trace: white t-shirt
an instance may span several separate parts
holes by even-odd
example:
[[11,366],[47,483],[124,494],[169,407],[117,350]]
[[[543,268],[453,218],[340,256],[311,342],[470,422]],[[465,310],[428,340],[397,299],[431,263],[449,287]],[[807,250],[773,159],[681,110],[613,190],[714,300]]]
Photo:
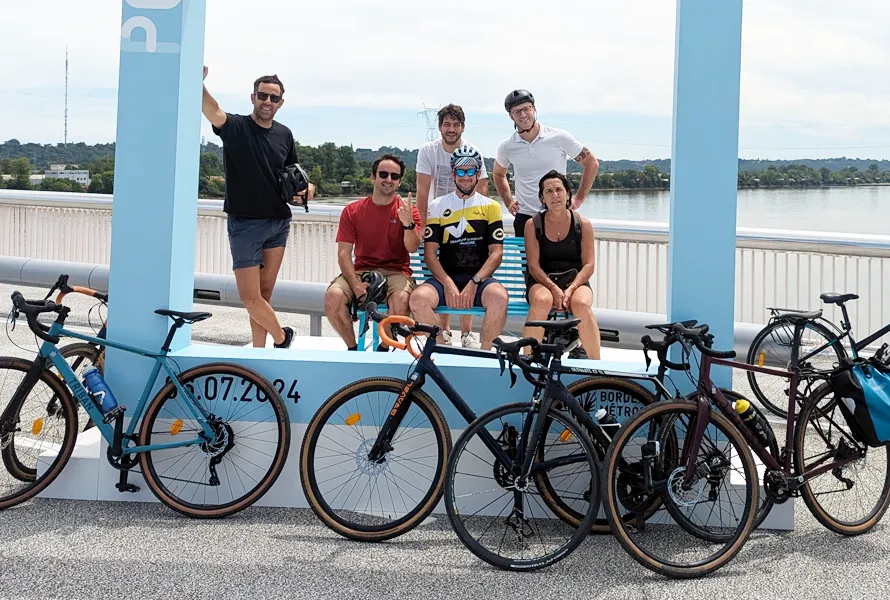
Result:
[[[455,186],[450,164],[451,154],[444,149],[441,138],[425,144],[418,151],[416,170],[418,174],[430,175],[431,179],[428,203],[436,198],[447,195],[455,190]],[[479,179],[484,179],[488,177],[483,161],[480,171]],[[461,144],[466,144],[478,150],[475,146],[463,140]]]
[[499,146],[496,157],[498,164],[506,169],[513,164],[515,185],[514,200],[519,202],[519,213],[532,215],[541,210],[541,203],[538,195],[540,178],[552,169],[565,175],[568,158],[574,159],[580,154],[584,146],[565,130],[541,125],[538,136],[531,142],[524,141],[517,131]]

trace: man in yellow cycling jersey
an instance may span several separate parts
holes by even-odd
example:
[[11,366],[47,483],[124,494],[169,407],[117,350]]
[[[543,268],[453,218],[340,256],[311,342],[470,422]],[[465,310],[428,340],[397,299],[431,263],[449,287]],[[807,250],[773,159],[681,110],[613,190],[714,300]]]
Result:
[[[501,208],[497,202],[475,191],[483,162],[480,154],[474,147],[465,144],[455,150],[451,158],[451,168],[455,183],[455,191],[434,199],[429,205],[424,238],[424,259],[434,278],[428,280],[413,291],[410,298],[410,308],[418,320],[429,323],[437,322],[435,308],[445,305],[453,309],[486,308],[482,328],[481,349],[490,349],[494,338],[502,331],[506,320],[508,294],[504,286],[491,277],[502,261],[504,232]],[[440,334],[438,342],[444,344],[444,339]]]

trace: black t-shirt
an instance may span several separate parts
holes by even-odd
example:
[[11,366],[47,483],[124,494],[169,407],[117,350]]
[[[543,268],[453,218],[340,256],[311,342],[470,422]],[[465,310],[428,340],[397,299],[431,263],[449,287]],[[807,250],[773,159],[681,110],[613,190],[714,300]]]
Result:
[[289,128],[274,120],[270,129],[262,128],[249,116],[226,113],[227,118],[221,129],[213,127],[213,131],[223,140],[226,187],[224,211],[229,214],[254,218],[288,218],[292,216],[290,207],[281,200],[278,174],[284,165],[297,163],[294,137]]

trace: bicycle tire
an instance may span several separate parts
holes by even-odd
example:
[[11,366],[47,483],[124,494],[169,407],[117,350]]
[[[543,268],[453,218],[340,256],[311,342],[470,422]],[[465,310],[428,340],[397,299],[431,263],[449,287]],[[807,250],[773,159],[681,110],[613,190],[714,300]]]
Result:
[[[756,398],[765,408],[778,417],[787,418],[787,409],[788,401],[787,396],[783,398],[776,398],[767,393],[759,381],[756,372],[748,371],[745,375]],[[755,337],[749,349],[746,359],[748,364],[758,364],[763,344],[768,341],[775,331],[784,328],[789,328],[793,331],[794,326],[789,320],[778,317],[759,332]],[[815,321],[806,322],[805,328],[811,330],[824,339],[826,344],[839,337],[823,324]],[[846,355],[846,351],[841,342],[830,345],[834,351],[838,364]],[[784,364],[782,368],[789,369],[792,365]],[[774,377],[761,374],[761,378],[766,377]]]
[[[856,536],[866,533],[879,523],[890,505],[890,444],[878,447],[867,447],[865,460],[870,452],[884,454],[887,465],[882,489],[872,510],[862,518],[852,522],[841,520],[830,515],[818,500],[811,483],[825,477],[835,476],[831,471],[806,481],[800,488],[802,498],[811,514],[826,528],[836,533],[847,536]],[[813,415],[817,410],[824,414],[827,406],[833,409],[837,405],[831,402],[824,406],[820,406],[822,398],[832,392],[829,384],[823,384],[812,393],[810,397],[804,402],[795,426],[794,444],[795,474],[803,474],[806,469],[806,451],[804,447],[808,425],[820,415]],[[832,421],[843,423],[843,416],[839,414],[837,419],[829,417]],[[826,495],[832,494],[837,495],[826,491]],[[842,470],[838,475],[839,480]]]
[[[589,404],[589,400],[581,398],[584,394],[604,390],[610,390],[619,391],[639,402],[644,407],[650,405],[656,401],[655,396],[643,387],[635,382],[624,379],[600,376],[592,376],[577,380],[567,386],[568,391],[583,405]],[[547,473],[541,473],[535,476],[535,482],[541,494],[542,499],[547,506],[555,515],[569,524],[579,526],[584,516],[574,510],[560,498],[549,481]],[[612,531],[606,517],[597,517],[591,527],[591,533],[607,534]],[[602,461],[605,456],[606,448],[601,448],[591,434],[591,442],[597,451],[598,458]],[[543,446],[538,447],[538,460],[542,459]],[[657,505],[653,505],[653,510],[657,510]]]
[[[468,426],[456,441],[447,468],[444,494],[447,514],[454,530],[461,542],[478,558],[500,569],[514,571],[530,571],[549,566],[565,558],[581,544],[587,536],[599,509],[599,486],[600,467],[597,452],[582,426],[564,411],[551,409],[546,417],[536,417],[557,421],[576,438],[583,448],[588,461],[591,478],[587,513],[578,525],[574,527],[574,531],[568,542],[546,556],[529,560],[520,560],[510,559],[495,553],[482,546],[465,527],[464,522],[460,517],[460,509],[455,506],[454,489],[455,473],[464,450],[468,445],[488,423],[511,413],[525,413],[538,410],[528,403],[515,403],[496,408],[480,416]],[[519,447],[525,447],[524,441],[520,441]]]
[[[242,496],[227,502],[200,505],[175,496],[157,473],[154,457],[155,451],[142,452],[139,456],[143,476],[148,486],[160,501],[175,511],[193,518],[220,518],[232,515],[254,504],[272,487],[283,469],[289,452],[291,431],[290,421],[285,404],[277,390],[266,378],[252,370],[239,365],[227,363],[208,363],[184,371],[177,378],[184,387],[188,388],[190,383],[204,377],[239,377],[248,384],[248,392],[253,385],[257,391],[256,402],[268,402],[275,420],[274,439],[275,449],[267,455],[272,457],[271,464],[255,485]],[[142,420],[139,438],[141,445],[148,445],[152,443],[153,426],[167,400],[176,397],[176,389],[171,381],[163,386],[150,403]],[[226,431],[228,443],[226,453],[233,447],[240,435],[254,424],[236,433],[229,425]],[[217,402],[216,407],[225,401],[227,394],[222,398],[205,398],[205,402]],[[235,415],[231,415],[233,422],[239,422]],[[196,401],[201,402],[201,397],[196,395]],[[252,413],[260,409],[252,407]]]
[[[64,435],[55,458],[41,477],[37,476],[36,464],[34,469],[27,468],[27,473],[22,473],[22,467],[26,467],[15,450],[15,433],[10,434],[11,438],[0,444],[3,448],[0,452],[4,466],[12,477],[29,485],[10,495],[4,495],[0,491],[0,510],[18,505],[30,499],[42,491],[56,479],[69,460],[75,444],[77,433],[77,413],[74,400],[68,388],[59,377],[47,370],[43,370],[38,381],[44,383],[53,394],[53,398],[59,398],[61,411],[52,416],[65,419]],[[19,371],[23,379],[31,367],[32,361],[17,358],[4,357],[0,359],[0,373],[4,371]],[[7,379],[0,374],[0,385],[4,384]],[[22,408],[21,404],[15,411],[18,416]],[[27,402],[28,396],[21,403]],[[0,408],[1,414],[5,408]]]
[[[441,410],[431,397],[421,390],[415,390],[405,400],[418,407],[431,423],[436,445],[435,466],[429,489],[419,491],[424,495],[411,510],[406,510],[404,515],[385,523],[367,525],[351,520],[339,514],[326,498],[319,486],[316,461],[320,438],[324,427],[336,414],[338,410],[359,395],[376,391],[392,392],[396,398],[403,392],[406,382],[402,379],[375,377],[355,381],[337,391],[320,406],[308,424],[301,449],[300,473],[302,488],[309,504],[316,516],[331,530],[349,539],[368,542],[379,542],[400,536],[414,528],[427,518],[441,498],[445,474],[445,466],[451,451],[451,432]],[[361,446],[371,444],[375,437],[361,435],[361,445],[354,453],[358,471],[362,468],[359,463]],[[393,443],[399,435],[398,430],[393,437]],[[391,405],[387,404],[384,409],[388,413]]]
[[[621,428],[610,446],[604,468],[602,500],[613,534],[628,554],[641,565],[654,572],[673,578],[694,578],[708,574],[726,565],[742,548],[752,529],[756,512],[753,508],[758,498],[758,485],[745,484],[745,505],[743,515],[734,537],[726,542],[721,552],[714,557],[691,565],[682,565],[651,556],[640,548],[630,537],[626,528],[634,526],[626,523],[619,513],[619,500],[614,492],[617,487],[612,483],[618,477],[617,459],[626,443],[633,438],[639,423],[672,413],[696,415],[697,405],[685,400],[670,400],[656,403],[640,411]],[[731,422],[718,412],[711,410],[709,414],[709,426],[716,425],[736,449],[748,483],[757,480],[756,464],[747,443]]]
[[[717,543],[728,539],[723,536],[717,536],[713,532],[699,527],[688,519],[668,501],[666,507],[677,522],[685,531],[701,539]],[[767,517],[775,504],[774,499],[766,493],[758,493],[760,503],[756,513],[752,530],[757,529]],[[781,463],[780,452],[776,437],[773,434],[768,450],[772,456]],[[736,400],[745,399],[744,396],[732,390],[720,388],[722,393],[731,402]],[[752,408],[765,419],[762,411],[752,403]],[[694,393],[686,398],[691,400]]]

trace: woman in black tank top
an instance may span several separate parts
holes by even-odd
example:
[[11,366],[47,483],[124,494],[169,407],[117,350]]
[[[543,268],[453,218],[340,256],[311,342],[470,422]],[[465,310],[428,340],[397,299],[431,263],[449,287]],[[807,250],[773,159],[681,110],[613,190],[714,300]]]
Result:
[[[581,319],[578,329],[582,345],[590,359],[600,359],[600,331],[592,310],[593,293],[589,280],[593,274],[595,265],[593,229],[589,221],[578,213],[570,209],[572,194],[571,186],[566,176],[554,170],[547,173],[539,182],[539,194],[544,210],[525,223],[524,232],[527,266],[527,297],[530,307],[527,320],[546,320],[551,308],[570,311],[573,316]],[[523,337],[532,336],[540,340],[543,336],[542,328],[523,328]]]

